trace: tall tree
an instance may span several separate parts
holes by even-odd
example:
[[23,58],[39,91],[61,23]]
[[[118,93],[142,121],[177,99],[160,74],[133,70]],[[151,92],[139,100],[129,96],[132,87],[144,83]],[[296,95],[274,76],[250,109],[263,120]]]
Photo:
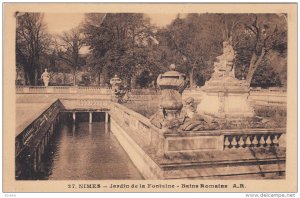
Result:
[[86,38],[86,44],[90,46],[91,57],[90,59],[99,72],[105,71],[108,77],[111,77],[115,74],[117,74],[127,81],[126,82],[130,84],[133,77],[143,69],[152,69],[153,65],[149,63],[151,55],[149,50],[155,42],[153,35],[153,31],[150,25],[149,19],[145,18],[143,14],[120,13],[118,14],[105,14],[107,15],[99,14],[87,14],[85,22],[83,27]]
[[[189,75],[190,82],[190,86],[194,87],[195,81],[194,83],[195,71],[199,72],[198,73],[198,77],[200,74],[204,79],[208,79],[212,70],[212,66],[208,64],[221,52],[222,37],[220,37],[220,32],[214,22],[218,19],[216,15],[212,14],[188,14],[187,18],[181,18],[178,16],[166,29],[162,30],[162,36],[160,42],[166,46],[163,51],[167,54],[171,55],[173,60],[179,67],[179,69]],[[170,51],[168,52],[166,48],[169,48]]]
[[80,65],[80,55],[79,53],[84,44],[84,40],[83,35],[80,30],[79,28],[74,28],[67,32],[64,32],[60,35],[58,36],[56,42],[59,50],[58,55],[58,57],[72,68],[73,72],[73,84],[75,87],[76,83],[76,73]]
[[26,84],[37,85],[39,77],[42,71],[42,68],[40,64],[40,58],[42,54],[46,51],[48,47],[50,42],[50,38],[46,30],[46,26],[43,21],[43,14],[37,13],[19,13],[17,16],[16,41],[16,60],[17,64],[21,65],[25,74],[25,78]]
[[[246,79],[250,87],[252,82],[257,86],[264,77],[269,78],[271,74],[279,75],[275,67],[270,67],[273,63],[267,59],[275,60],[274,54],[279,53],[281,58],[279,62],[283,64],[280,68],[286,67],[287,31],[286,19],[283,15],[271,14],[189,14],[184,18],[178,17],[166,28],[160,32],[159,40],[162,45],[162,56],[178,64],[180,70],[188,74],[189,73],[191,84],[193,86],[194,77],[197,77],[196,82],[199,85],[203,84],[203,81],[208,80],[211,75],[214,58],[222,53],[222,42],[227,41],[233,46],[236,52],[235,68],[236,76],[241,79]],[[268,81],[270,85],[280,85],[277,77]],[[263,75],[257,73],[258,66],[261,66],[260,72],[264,70]],[[256,74],[255,83],[253,80]],[[262,84],[266,85],[265,80]],[[279,70],[284,72],[284,69]]]
[[266,59],[271,56],[278,51],[281,55],[285,56],[287,47],[287,26],[286,19],[282,15],[272,14],[253,14],[251,15],[247,15],[247,18],[240,21],[236,28],[233,32],[232,38],[234,47],[237,52],[237,62],[243,62],[247,65],[244,68],[245,74],[245,78],[250,86],[252,82],[258,67],[266,64]]

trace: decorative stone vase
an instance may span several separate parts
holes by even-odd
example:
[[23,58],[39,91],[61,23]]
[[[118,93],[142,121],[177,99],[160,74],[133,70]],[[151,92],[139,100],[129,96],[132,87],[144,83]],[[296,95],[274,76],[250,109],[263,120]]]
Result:
[[110,81],[110,83],[112,87],[111,97],[112,101],[117,102],[118,100],[118,94],[120,90],[120,87],[122,83],[122,81],[116,74]]
[[173,70],[175,70],[175,66],[173,63],[170,67],[170,71],[163,73],[165,74],[160,74],[157,79],[157,83],[162,91],[160,105],[163,109],[165,115],[165,119],[168,120],[172,120],[178,118],[180,114],[181,110],[183,106],[182,99],[181,95],[187,84],[185,75],[176,71]]

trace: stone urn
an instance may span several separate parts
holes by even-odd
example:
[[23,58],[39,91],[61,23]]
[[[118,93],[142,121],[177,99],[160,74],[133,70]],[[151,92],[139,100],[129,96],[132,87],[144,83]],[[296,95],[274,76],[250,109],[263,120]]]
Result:
[[112,79],[111,77],[110,83],[112,87],[112,93],[111,91],[112,97],[112,101],[116,101],[117,102],[118,100],[118,96],[117,98],[119,91],[120,93],[120,87],[122,83],[122,81],[116,74]]
[[175,70],[175,65],[171,63],[170,67],[170,71],[165,72],[164,74],[160,74],[157,79],[157,84],[161,90],[162,93],[160,101],[160,105],[163,110],[165,117],[165,119],[170,121],[171,120],[178,118],[180,115],[181,110],[183,106],[182,100],[182,96],[181,95],[187,84],[185,75],[176,71]]

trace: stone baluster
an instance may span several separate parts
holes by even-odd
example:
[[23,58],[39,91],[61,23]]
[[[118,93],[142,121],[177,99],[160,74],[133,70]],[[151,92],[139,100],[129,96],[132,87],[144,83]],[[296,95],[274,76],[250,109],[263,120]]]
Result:
[[251,142],[251,141],[249,134],[246,138],[246,139],[245,143],[247,147],[250,147],[252,143]]
[[257,135],[254,135],[252,142],[253,146],[255,147],[259,146],[258,143],[259,143],[257,137]]
[[259,142],[260,146],[264,146],[265,144],[265,139],[264,135],[261,135],[260,141]]
[[271,146],[272,140],[271,142],[271,137],[270,136],[272,135],[268,135],[266,142],[267,146]]
[[272,141],[275,146],[278,146],[279,144],[278,135],[274,135],[274,137]]
[[240,136],[238,143],[239,147],[237,148],[244,148],[245,142],[243,138],[243,136]]
[[230,145],[229,136],[225,136],[224,146],[224,150],[226,148],[229,148]]
[[232,141],[231,142],[232,148],[237,148],[235,147],[239,144],[238,143],[236,139],[236,136],[232,136]]

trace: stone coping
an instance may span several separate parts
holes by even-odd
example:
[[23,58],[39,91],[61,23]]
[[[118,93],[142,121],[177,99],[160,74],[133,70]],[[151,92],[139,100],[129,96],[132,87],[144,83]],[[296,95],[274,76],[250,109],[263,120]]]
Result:
[[163,133],[162,132],[161,130],[157,128],[153,125],[152,124],[148,118],[142,115],[127,107],[123,105],[116,103],[112,103],[112,105],[115,105],[122,110],[128,113],[132,116],[133,116],[137,119],[145,124],[150,128],[153,130],[154,130],[159,133]]
[[[57,99],[53,99],[49,102],[45,103],[17,103],[16,106],[16,131],[15,136],[19,135],[19,134],[27,128],[30,124],[47,110]],[[24,111],[28,111],[25,114],[21,114],[23,113],[19,111],[21,110],[24,113]],[[24,108],[23,109],[23,110],[20,109]],[[39,104],[41,105],[36,105]]]
[[250,133],[257,134],[279,134],[286,133],[286,128],[276,128],[272,129],[268,128],[254,128],[252,129],[230,129],[212,130],[192,131],[184,131],[177,133],[169,133],[171,132],[164,133],[164,136],[167,137],[178,137],[183,136],[181,137],[198,136],[212,136],[229,135],[233,135],[252,134]]

